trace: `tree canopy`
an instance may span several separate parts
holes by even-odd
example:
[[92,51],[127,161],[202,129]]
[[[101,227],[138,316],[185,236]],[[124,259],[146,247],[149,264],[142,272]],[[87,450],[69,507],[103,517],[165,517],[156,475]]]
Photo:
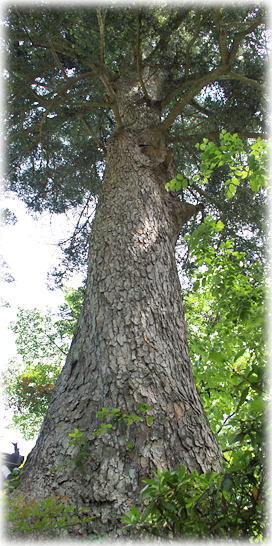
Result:
[[[8,114],[9,138],[7,184],[34,211],[47,210],[57,214],[74,208],[78,219],[73,237],[62,245],[66,258],[65,267],[79,267],[86,263],[86,241],[90,228],[92,213],[91,203],[98,198],[102,182],[107,141],[122,122],[118,108],[118,86],[121,79],[129,81],[136,72],[139,76],[146,100],[152,100],[152,73],[160,74],[161,88],[157,93],[156,99],[162,110],[161,128],[167,133],[167,140],[173,151],[177,172],[194,172],[199,162],[199,152],[194,145],[205,137],[217,142],[222,129],[238,134],[245,140],[265,135],[265,115],[264,90],[266,51],[265,12],[261,6],[227,8],[196,6],[117,7],[110,2],[106,8],[9,8],[6,15],[8,60],[7,67]],[[203,190],[198,183],[184,190],[184,197],[193,202],[201,198],[208,212],[222,216],[229,235],[237,232],[239,226],[239,244],[241,249],[250,244],[244,234],[246,230],[255,230],[255,238],[261,239],[263,195],[255,196],[254,207],[248,206],[251,198],[245,188],[227,205],[222,191],[224,174],[221,168],[210,180],[208,187]]]

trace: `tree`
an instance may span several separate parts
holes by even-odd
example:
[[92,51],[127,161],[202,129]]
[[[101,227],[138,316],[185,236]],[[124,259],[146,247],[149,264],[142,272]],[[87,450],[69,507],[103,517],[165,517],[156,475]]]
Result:
[[51,395],[51,391],[64,364],[75,328],[77,320],[82,304],[84,288],[64,290],[64,304],[60,307],[58,317],[48,311],[45,315],[37,309],[18,309],[16,322],[11,323],[10,328],[14,334],[18,357],[10,361],[4,376],[4,388],[7,404],[13,413],[13,425],[20,430],[26,439],[36,437],[46,412]]
[[[84,506],[91,503],[96,520],[91,525],[95,531],[118,532],[119,523],[116,517],[135,502],[143,480],[157,469],[166,470],[182,464],[189,470],[204,472],[220,469],[221,453],[203,410],[195,385],[189,360],[179,283],[174,254],[176,242],[183,225],[204,208],[200,203],[184,201],[174,192],[167,192],[164,185],[178,173],[168,144],[175,143],[177,160],[194,171],[193,145],[204,136],[218,135],[222,128],[234,129],[246,138],[253,138],[262,131],[262,82],[265,51],[264,16],[262,8],[208,9],[157,7],[153,9],[109,7],[88,10],[10,9],[7,17],[10,59],[8,83],[10,87],[10,186],[32,209],[62,212],[73,206],[81,205],[82,215],[93,195],[99,198],[91,232],[86,293],[83,308],[66,363],[59,377],[36,445],[25,466],[19,490],[28,498],[41,499],[54,494]],[[99,416],[107,421],[100,427]]]

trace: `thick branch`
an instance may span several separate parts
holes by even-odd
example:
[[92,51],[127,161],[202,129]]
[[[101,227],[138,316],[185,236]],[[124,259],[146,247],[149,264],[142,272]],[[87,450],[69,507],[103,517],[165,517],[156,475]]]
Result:
[[226,66],[219,66],[201,78],[195,80],[193,85],[191,87],[179,102],[175,105],[171,111],[162,123],[161,126],[164,129],[168,129],[172,124],[176,118],[182,111],[186,105],[190,102],[197,93],[207,85],[212,82],[217,80],[223,74],[226,69]]
[[[189,141],[192,142],[201,142],[202,138],[207,138],[210,140],[217,140],[220,135],[220,131],[214,131],[210,132],[198,133],[192,134],[188,134],[172,136],[171,135],[167,138],[169,143],[185,143]],[[243,130],[235,129],[235,131],[241,138],[250,139],[255,139],[260,138],[264,139],[267,138],[267,135],[263,133],[247,131]]]
[[[168,115],[162,123],[161,126],[164,129],[168,129],[172,124],[178,115],[180,115],[186,105],[205,87],[210,83],[220,80],[236,79],[254,87],[262,91],[262,84],[254,80],[243,75],[232,71],[228,72],[225,65],[220,66],[213,70],[205,76],[196,80],[189,90],[185,94],[180,101],[176,103],[176,104]],[[181,87],[184,87],[185,83],[184,81]],[[178,92],[176,89],[176,93]]]
[[101,66],[104,66],[105,62],[105,22],[106,10],[101,8],[97,8],[96,13],[99,27],[100,39],[100,62]]
[[205,206],[201,203],[195,205],[193,204],[182,201],[180,201],[180,219],[179,217],[180,223],[180,228],[193,216],[197,214],[199,212],[203,212]]
[[147,100],[149,99],[148,93],[142,76],[142,62],[141,41],[141,12],[137,11],[137,16],[136,47],[136,65],[138,78],[143,91],[144,95]]
[[247,28],[236,33],[233,40],[228,58],[228,64],[230,65],[235,59],[240,45],[243,40],[246,36],[254,31],[260,24],[264,23],[264,19],[262,15],[257,15],[251,22]]
[[228,79],[238,80],[258,89],[259,90],[263,90],[263,84],[253,79],[233,71],[232,71],[230,72],[229,72],[225,75],[220,76],[218,79],[221,80],[230,80]]
[[215,8],[213,11],[213,15],[216,27],[218,32],[219,46],[220,53],[221,57],[221,61],[223,64],[227,64],[228,57],[227,36],[225,27],[223,27],[223,22],[220,8]]

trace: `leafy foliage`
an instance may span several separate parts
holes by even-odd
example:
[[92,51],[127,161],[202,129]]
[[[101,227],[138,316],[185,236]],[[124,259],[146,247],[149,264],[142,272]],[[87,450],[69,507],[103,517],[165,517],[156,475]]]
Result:
[[202,143],[196,144],[196,148],[201,151],[201,160],[198,172],[194,176],[177,174],[177,176],[165,185],[166,189],[172,191],[178,191],[186,188],[193,183],[207,184],[213,172],[221,167],[227,167],[228,176],[225,182],[226,191],[225,195],[226,199],[232,198],[243,180],[248,180],[251,190],[255,193],[267,186],[267,178],[266,159],[267,157],[266,144],[260,137],[250,145],[246,147],[238,134],[232,134],[223,129],[220,135],[220,143],[219,145],[205,137]]
[[147,537],[151,535],[167,538],[191,538],[208,539],[233,537],[238,538],[247,537],[257,541],[262,539],[264,526],[262,509],[259,503],[259,490],[250,483],[248,476],[241,473],[221,475],[217,473],[208,472],[204,474],[199,474],[195,471],[188,473],[184,467],[170,471],[157,471],[155,477],[144,481],[146,485],[141,492],[144,498],[144,506],[142,510],[133,506],[122,518],[124,524],[138,534]]
[[16,322],[10,326],[16,337],[18,358],[10,362],[4,377],[5,391],[9,407],[13,409],[13,424],[28,438],[33,438],[37,433],[46,412],[53,388],[64,362],[68,349],[71,336],[74,331],[77,317],[82,301],[84,290],[81,288],[77,290],[67,290],[65,296],[66,303],[60,308],[60,318],[56,319],[50,312],[43,314],[37,309],[28,310],[19,309]]
[[6,506],[6,515],[8,527],[8,535],[12,538],[25,538],[30,536],[33,538],[43,538],[55,536],[56,531],[60,532],[63,530],[71,530],[79,525],[81,526],[90,522],[94,517],[83,513],[88,511],[86,508],[77,510],[75,506],[65,503],[66,498],[49,497],[38,503],[34,500],[27,503],[22,495],[18,495],[12,499],[9,499]]
[[68,289],[64,289],[64,297],[65,303],[59,307],[59,311],[60,319],[55,322],[56,328],[57,326],[59,336],[65,339],[67,335],[69,340],[76,331],[77,321],[82,307],[85,290],[84,286],[76,289],[70,288]]
[[76,428],[75,428],[73,432],[69,434],[69,445],[77,448],[76,454],[74,458],[75,466],[81,468],[85,465],[86,461],[91,454],[91,441],[83,432]]
[[[197,268],[194,275],[193,291],[185,298],[189,328],[189,336],[192,358],[199,387],[205,398],[209,396],[209,405],[211,405],[214,390],[217,397],[219,393],[222,405],[214,404],[212,421],[223,422],[223,415],[236,409],[240,409],[246,400],[249,409],[252,396],[258,397],[259,403],[255,403],[256,409],[262,410],[263,371],[265,360],[264,319],[264,272],[260,263],[248,264],[244,253],[235,251],[231,240],[219,244],[219,252],[215,253],[213,246],[208,244],[208,237],[214,238],[218,236],[217,223],[207,216],[204,222],[191,237],[190,245],[191,251],[194,255]],[[225,380],[229,381],[229,388],[225,390]],[[221,418],[219,411],[221,405]]]

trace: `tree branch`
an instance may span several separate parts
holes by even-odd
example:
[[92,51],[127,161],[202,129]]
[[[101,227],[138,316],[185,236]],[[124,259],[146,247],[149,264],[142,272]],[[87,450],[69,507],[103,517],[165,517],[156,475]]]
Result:
[[78,75],[79,76],[72,76],[68,77],[68,83],[58,92],[63,95],[75,84],[80,81],[84,79],[96,77],[99,77],[99,72],[97,71],[87,71],[83,73]]
[[67,356],[68,352],[64,351],[54,340],[54,336],[52,334],[52,336],[48,334],[45,331],[43,332],[50,341],[51,344],[55,346],[58,350],[66,356]]
[[235,34],[234,37],[230,50],[228,57],[228,65],[232,64],[235,59],[236,56],[240,45],[242,41],[246,36],[254,31],[260,24],[264,23],[264,17],[261,15],[257,15],[251,22],[248,27]]
[[[190,102],[197,93],[207,85],[212,82],[218,80],[221,75],[226,71],[225,65],[220,65],[214,69],[204,76],[198,79],[194,80],[193,79],[194,83],[191,87],[183,97],[173,108],[165,119],[161,124],[162,129],[168,129],[172,124],[176,118],[182,111],[186,105]],[[183,82],[182,87],[187,83]],[[176,89],[176,94],[178,91]]]
[[100,63],[104,68],[105,62],[105,21],[106,11],[108,10],[101,8],[97,8],[96,11],[99,28],[100,38]]
[[[61,36],[58,36],[58,38],[50,41],[56,52],[64,55],[75,60],[75,59],[96,71],[98,67],[95,63],[91,63],[89,56],[82,55],[78,55],[75,51],[75,49],[71,47],[70,42]],[[13,39],[26,42],[29,41],[32,46],[37,48],[50,49],[50,46],[47,39],[43,39],[41,35],[32,31],[21,31],[10,29],[9,34]]]
[[[201,142],[202,138],[207,138],[210,140],[217,140],[220,135],[220,131],[212,131],[208,132],[191,134],[187,134],[175,136],[170,134],[168,138],[168,143],[185,143],[189,141],[192,142]],[[268,137],[265,133],[261,133],[235,129],[235,131],[241,138],[250,139],[255,139],[260,138],[264,139]]]
[[142,76],[142,62],[141,41],[141,13],[138,9],[137,13],[136,36],[136,67],[139,81],[143,91],[143,93],[146,99],[149,100],[149,96]]
[[166,49],[170,38],[174,31],[177,30],[180,25],[187,16],[191,10],[191,8],[187,8],[180,11],[173,17],[169,17],[168,21],[164,24],[162,30],[161,28],[160,36],[159,40],[157,44],[146,60],[147,64],[151,58],[155,56],[157,52]]
[[51,53],[56,64],[59,68],[63,74],[65,79],[68,80],[69,80],[69,78],[57,54],[51,41],[49,35],[48,37],[48,41],[50,48]]
[[105,63],[105,23],[106,9],[101,8],[97,8],[96,12],[97,16],[99,29],[100,39],[100,71],[99,76],[101,81],[110,95],[112,101],[111,106],[114,112],[116,118],[117,124],[122,125],[118,105],[116,99],[116,95],[112,85],[110,74],[108,70],[106,70]]
[[90,136],[91,136],[98,146],[98,147],[102,147],[104,152],[106,152],[106,150],[102,143],[96,134],[92,131],[91,127],[85,118],[81,117],[80,118],[85,128]]
[[229,71],[226,75],[219,76],[218,80],[230,80],[230,79],[234,80],[238,80],[258,89],[261,90],[263,89],[263,84],[253,79],[233,71]]
[[229,419],[235,415],[237,411],[237,408],[236,410],[227,416],[224,420],[222,424],[216,432],[217,436],[219,434]]
[[221,58],[221,63],[227,64],[228,58],[227,36],[225,27],[223,27],[223,22],[221,12],[221,8],[217,8],[213,9],[213,16],[218,33],[219,39],[219,47]]
[[[198,93],[200,91],[210,83],[221,80],[236,79],[254,87],[262,91],[263,86],[257,81],[242,75],[233,71],[227,71],[227,67],[224,65],[219,65],[219,66],[201,78],[195,80],[194,83],[191,87],[179,102],[178,101],[165,119],[161,124],[162,129],[168,129],[172,124],[178,115],[180,115],[184,108]],[[165,104],[173,92],[173,90],[166,98],[164,102]],[[182,82],[182,87],[186,86],[186,82]],[[177,88],[174,93],[177,94],[179,90]]]
[[207,117],[210,117],[208,116],[213,115],[213,112],[207,108],[199,104],[197,100],[193,99],[192,99],[190,103],[197,111],[201,113]]
[[199,23],[197,26],[193,35],[191,39],[187,45],[185,53],[185,64],[184,62],[185,77],[187,77],[189,73],[190,64],[190,60],[189,55],[190,57],[190,51],[192,48],[195,42],[199,36],[199,33],[203,23],[203,19],[201,17]]

